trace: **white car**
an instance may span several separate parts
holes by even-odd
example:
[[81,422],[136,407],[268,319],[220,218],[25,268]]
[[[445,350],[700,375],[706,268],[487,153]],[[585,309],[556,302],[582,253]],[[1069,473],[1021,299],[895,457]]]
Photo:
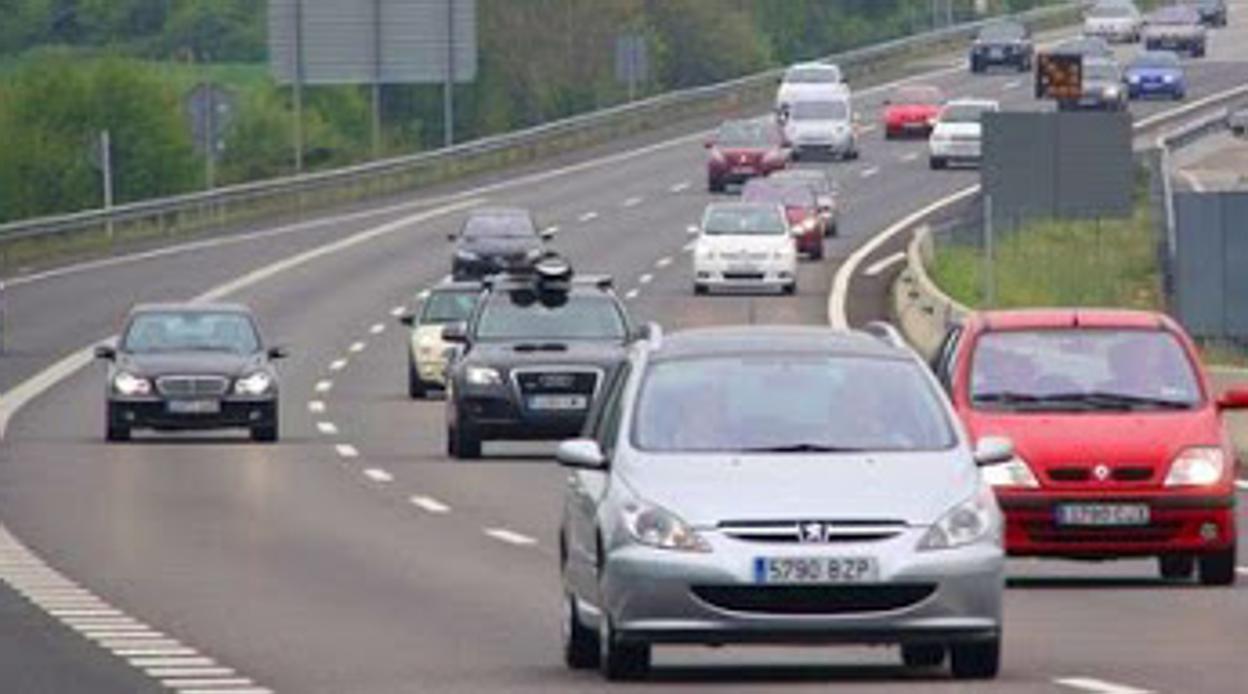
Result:
[[783,112],[794,100],[827,97],[845,92],[849,87],[844,81],[843,74],[838,65],[828,63],[809,62],[796,64],[787,69],[781,80],[777,93],[775,107],[778,113]]
[[795,240],[783,207],[770,204],[734,202],[710,204],[706,209],[693,255],[694,285],[695,294],[704,294],[713,289],[746,290],[774,289],[789,294],[796,292],[797,276],[797,250]]
[[804,96],[791,102],[783,113],[782,120],[785,141],[791,146],[791,160],[822,156],[827,156],[850,160],[859,158],[855,117],[852,99],[847,89],[835,95],[812,97]]
[[450,355],[457,349],[442,338],[445,325],[469,321],[482,291],[481,284],[474,282],[447,282],[432,289],[423,299],[419,312],[401,317],[399,321],[410,328],[408,356],[408,384],[409,396],[414,399],[424,399],[431,389],[443,389],[446,384],[446,373]]
[[996,112],[1000,110],[999,102],[990,100],[964,99],[949,102],[941,111],[929,140],[930,164],[933,170],[945,169],[950,163],[961,162],[978,163],[982,156],[982,117],[985,112]]
[[1140,40],[1144,27],[1143,17],[1133,3],[1120,0],[1102,1],[1090,8],[1085,16],[1084,27],[1084,35],[1101,37],[1107,40],[1134,43]]

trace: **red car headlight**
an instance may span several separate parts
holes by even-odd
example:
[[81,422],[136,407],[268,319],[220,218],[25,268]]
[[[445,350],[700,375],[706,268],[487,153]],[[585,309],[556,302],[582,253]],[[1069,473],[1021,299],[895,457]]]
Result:
[[1164,484],[1165,487],[1208,486],[1213,485],[1222,480],[1226,470],[1226,456],[1220,448],[1212,447],[1187,448],[1180,453],[1172,463]]

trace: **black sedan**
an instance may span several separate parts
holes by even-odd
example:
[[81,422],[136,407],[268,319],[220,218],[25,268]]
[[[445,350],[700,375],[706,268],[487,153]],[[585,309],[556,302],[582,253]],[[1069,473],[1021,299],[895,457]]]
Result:
[[117,346],[99,346],[95,356],[109,363],[106,390],[107,403],[106,438],[110,441],[127,441],[135,428],[159,431],[241,428],[249,430],[253,441],[270,442],[278,440],[278,375],[272,362],[285,356],[283,348],[265,348],[250,310],[242,306],[221,304],[164,304],[138,306],[130,313]]
[[1034,46],[1029,30],[1023,25],[1014,21],[1005,20],[989,23],[981,29],[970,50],[970,68],[973,73],[986,72],[990,67],[1001,66],[1011,67],[1021,72],[1031,71],[1034,54]]
[[535,220],[527,210],[514,208],[483,208],[471,212],[460,231],[449,236],[449,240],[456,244],[452,264],[452,276],[457,281],[478,280],[493,274],[520,271],[530,267],[545,255],[544,242],[551,234],[539,232]]

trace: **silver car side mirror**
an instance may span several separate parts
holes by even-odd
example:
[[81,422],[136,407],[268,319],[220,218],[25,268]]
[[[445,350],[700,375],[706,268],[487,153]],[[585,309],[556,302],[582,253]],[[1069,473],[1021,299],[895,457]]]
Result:
[[563,442],[557,447],[556,456],[559,463],[566,467],[582,469],[600,470],[606,468],[606,458],[597,442],[591,439],[577,439]]
[[981,467],[985,467],[1007,463],[1015,457],[1015,446],[1010,439],[1003,437],[990,437],[981,438],[976,445],[974,455],[976,464]]

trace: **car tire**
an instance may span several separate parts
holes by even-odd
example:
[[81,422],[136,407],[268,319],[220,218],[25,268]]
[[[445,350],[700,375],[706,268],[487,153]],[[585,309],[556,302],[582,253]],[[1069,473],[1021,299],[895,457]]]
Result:
[[794,282],[784,286],[782,290],[783,294],[791,296],[795,295],[797,292],[797,284],[798,283]]
[[933,170],[943,170],[947,168],[947,161],[942,158],[934,157],[930,159],[930,168]]
[[710,179],[707,186],[709,193],[723,193],[725,190],[725,184],[721,181]]
[[251,427],[250,432],[251,439],[255,442],[260,443],[276,443],[279,439],[278,424],[274,423],[272,424]]
[[599,667],[601,648],[597,632],[584,626],[579,619],[573,596],[567,595],[564,601],[565,613],[562,632],[564,663],[571,670],[589,670]]
[[460,460],[475,460],[481,458],[482,452],[482,444],[480,436],[472,428],[461,423],[448,429],[448,438],[449,444],[453,449],[450,454]]
[[1188,580],[1193,576],[1196,566],[1196,561],[1194,557],[1187,555],[1165,555],[1158,557],[1159,571],[1163,579],[1170,580]]
[[915,669],[940,667],[944,662],[947,655],[947,650],[945,646],[940,644],[902,644],[901,649],[902,660],[905,667]]
[[106,440],[109,442],[126,442],[131,440],[131,429],[123,425],[114,425],[110,423],[106,427]]
[[991,679],[997,676],[1000,666],[1000,637],[989,640],[954,644],[951,648],[951,663],[953,676],[957,679]]
[[426,385],[419,375],[419,371],[416,365],[409,357],[408,364],[408,393],[410,398],[418,400],[427,398],[428,394],[428,389]]
[[1198,561],[1198,576],[1201,584],[1207,586],[1228,586],[1234,584],[1236,577],[1236,546],[1212,554],[1201,556]]
[[833,238],[838,236],[839,230],[839,226],[836,222],[831,224],[829,224],[825,235],[826,238]]
[[809,258],[814,261],[822,261],[824,257],[824,250],[822,240],[821,240],[809,254]]
[[708,288],[706,285],[699,283],[695,283],[693,287],[693,292],[695,296],[703,296],[708,294]]
[[648,643],[628,642],[621,639],[615,631],[608,616],[604,614],[601,620],[602,625],[599,635],[600,648],[599,665],[603,677],[609,681],[626,681],[643,679],[649,672],[651,660],[651,649]]

